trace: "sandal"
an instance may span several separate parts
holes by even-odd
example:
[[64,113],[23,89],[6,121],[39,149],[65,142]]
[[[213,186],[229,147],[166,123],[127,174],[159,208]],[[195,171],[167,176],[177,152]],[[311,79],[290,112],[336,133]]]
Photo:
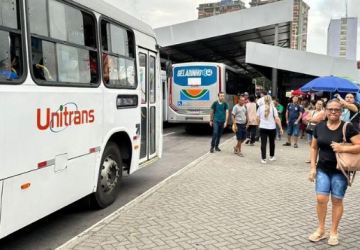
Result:
[[234,149],[234,154],[238,154],[238,150],[237,147],[232,148]]
[[306,160],[305,163],[311,163],[311,160]]
[[317,242],[319,241],[327,238],[327,234],[324,232],[323,234],[319,234],[318,231],[315,231],[314,233],[310,235],[308,239],[313,242]]
[[338,234],[334,235],[330,235],[328,242],[328,245],[335,246],[339,244],[338,238]]

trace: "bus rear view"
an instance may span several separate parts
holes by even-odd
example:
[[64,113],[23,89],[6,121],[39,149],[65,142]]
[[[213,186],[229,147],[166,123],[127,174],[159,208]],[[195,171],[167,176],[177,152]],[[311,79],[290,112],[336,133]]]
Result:
[[168,122],[173,123],[207,123],[210,119],[210,108],[212,103],[217,99],[217,95],[219,91],[222,91],[223,74],[222,73],[221,64],[213,63],[193,63],[173,64],[173,74],[172,81],[170,85]]

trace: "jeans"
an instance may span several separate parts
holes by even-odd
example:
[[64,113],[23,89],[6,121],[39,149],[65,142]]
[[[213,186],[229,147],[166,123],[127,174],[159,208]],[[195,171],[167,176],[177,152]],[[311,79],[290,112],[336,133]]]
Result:
[[266,154],[267,138],[269,137],[270,155],[270,157],[273,157],[275,154],[275,145],[276,129],[264,129],[260,128],[261,147],[261,156],[264,161],[266,158]]
[[343,199],[348,185],[346,177],[340,172],[338,171],[325,171],[321,168],[317,168],[316,181],[316,193],[319,195],[323,195],[327,196],[331,193],[332,196],[338,199]]
[[288,136],[292,136],[297,137],[299,136],[300,128],[299,129],[299,124],[295,124],[294,122],[289,122],[287,128],[287,132]]
[[256,135],[257,125],[249,125],[247,131],[248,133],[247,138],[251,139],[250,140],[250,143],[255,143],[255,139]]
[[213,131],[211,144],[211,148],[218,147],[219,145],[220,139],[222,135],[224,128],[224,122],[214,121],[213,124]]

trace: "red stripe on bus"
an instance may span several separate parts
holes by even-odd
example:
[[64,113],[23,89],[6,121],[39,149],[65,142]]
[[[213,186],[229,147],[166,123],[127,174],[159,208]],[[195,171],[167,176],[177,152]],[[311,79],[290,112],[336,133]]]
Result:
[[42,168],[47,167],[47,161],[42,162],[38,163],[38,168]]
[[94,148],[90,148],[89,152],[91,153],[95,153],[97,150],[95,146]]

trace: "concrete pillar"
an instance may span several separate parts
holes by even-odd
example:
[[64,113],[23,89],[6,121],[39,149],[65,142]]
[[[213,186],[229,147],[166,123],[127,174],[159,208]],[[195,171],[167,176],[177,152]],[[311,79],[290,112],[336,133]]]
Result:
[[[278,93],[278,81],[277,83],[278,77],[278,70],[276,68],[272,68],[272,88],[271,90],[272,96],[277,97]],[[278,46],[279,36],[279,28],[278,24],[275,25],[274,38],[274,46]]]

